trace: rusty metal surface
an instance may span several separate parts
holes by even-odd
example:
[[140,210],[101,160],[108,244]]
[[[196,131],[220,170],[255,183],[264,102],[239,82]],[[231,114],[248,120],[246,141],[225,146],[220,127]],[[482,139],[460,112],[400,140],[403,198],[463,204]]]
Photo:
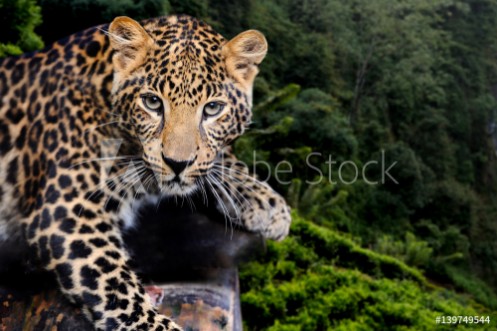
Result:
[[217,275],[209,280],[198,282],[184,282],[173,284],[167,284],[159,286],[164,290],[165,294],[163,302],[158,308],[160,312],[168,316],[172,316],[177,323],[187,330],[218,331],[230,330],[235,331],[242,331],[240,315],[238,281],[238,276],[235,269],[219,269],[211,271]]
[[[171,317],[186,330],[211,331],[241,331],[241,321],[239,317],[239,297],[236,269],[220,269],[218,270],[210,270],[210,277],[204,281],[188,282],[182,282],[170,284],[155,285],[163,290],[165,295],[163,301],[157,308],[161,313]],[[86,320],[79,309],[68,301],[54,288],[46,288],[37,293],[26,291],[9,289],[0,287],[0,331],[79,331],[92,330],[92,326]]]
[[0,331],[78,331],[93,330],[92,326],[87,321],[78,309],[72,305],[55,290],[49,290],[31,295],[14,291],[10,289],[0,288]]

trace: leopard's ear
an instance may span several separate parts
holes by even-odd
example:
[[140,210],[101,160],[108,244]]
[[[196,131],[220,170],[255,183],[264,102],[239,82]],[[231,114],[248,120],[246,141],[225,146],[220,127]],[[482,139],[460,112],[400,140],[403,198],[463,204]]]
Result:
[[116,51],[113,59],[116,69],[122,71],[127,71],[131,70],[142,63],[147,53],[148,49],[153,42],[152,38],[138,22],[128,17],[122,16],[115,18],[109,27],[108,35],[109,35],[111,47]]
[[262,61],[266,55],[268,48],[267,42],[264,36],[261,32],[254,30],[249,30],[239,34],[224,45],[222,50],[228,71],[232,76],[250,92],[254,79],[258,72],[258,66]]

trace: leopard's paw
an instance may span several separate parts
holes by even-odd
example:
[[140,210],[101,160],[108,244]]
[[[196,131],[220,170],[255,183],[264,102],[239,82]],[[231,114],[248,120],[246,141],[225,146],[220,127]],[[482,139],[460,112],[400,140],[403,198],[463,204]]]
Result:
[[259,233],[265,238],[279,241],[284,239],[288,235],[291,222],[291,217],[290,208],[286,203],[284,199],[276,193],[275,193],[268,197],[261,203],[258,201],[245,210],[242,216],[242,222],[247,229],[253,232]]

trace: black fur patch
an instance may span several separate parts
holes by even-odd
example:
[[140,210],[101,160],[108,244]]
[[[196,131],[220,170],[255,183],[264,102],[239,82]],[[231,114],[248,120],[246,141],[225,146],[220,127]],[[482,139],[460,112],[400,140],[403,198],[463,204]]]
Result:
[[7,170],[7,182],[14,185],[15,184],[17,183],[18,166],[17,157],[16,157],[9,162]]
[[61,175],[58,180],[59,186],[63,189],[68,187],[72,185],[72,181],[70,177],[66,175]]
[[57,201],[60,197],[60,192],[56,189],[54,185],[50,185],[47,190],[45,194],[45,202],[53,204],[57,202]]
[[40,229],[42,230],[47,228],[50,226],[52,218],[48,209],[44,209],[42,213],[41,218]]
[[[84,303],[90,307],[93,307],[101,303],[101,299],[100,296],[96,295],[86,292],[84,292],[82,298]],[[115,328],[114,330],[116,330]]]
[[90,243],[99,248],[103,247],[109,244],[108,243],[108,242],[103,239],[99,238],[94,238],[89,240]]
[[81,285],[89,288],[95,291],[98,287],[98,283],[97,279],[99,278],[100,274],[96,269],[91,268],[87,266],[84,266],[81,270],[80,274],[81,278]]
[[105,233],[111,230],[112,228],[109,224],[102,222],[96,225],[97,230],[103,233]]
[[52,252],[52,256],[57,259],[63,256],[64,252],[63,244],[65,241],[64,237],[56,235],[51,235],[50,240],[50,245]]
[[70,234],[74,233],[74,228],[75,230],[76,223],[74,219],[68,218],[69,219],[64,219],[59,226],[59,229],[64,232]]
[[92,253],[92,249],[85,244],[82,240],[77,240],[73,242],[72,242],[70,246],[71,254],[70,252],[69,258],[71,259],[82,258],[86,258]]
[[55,209],[54,216],[55,220],[60,220],[65,218],[66,216],[67,218],[67,209],[64,207],[60,206]]
[[55,268],[56,273],[57,273],[59,281],[63,288],[68,289],[72,289],[74,286],[73,282],[71,278],[72,274],[72,267],[70,264],[66,263],[60,263],[62,264],[58,264]]
[[101,48],[99,43],[95,41],[93,41],[89,43],[86,48],[86,52],[89,57],[94,57],[97,55]]
[[116,269],[117,267],[116,265],[111,263],[106,259],[102,257],[99,257],[95,262],[95,264],[99,266],[104,273],[109,273]]

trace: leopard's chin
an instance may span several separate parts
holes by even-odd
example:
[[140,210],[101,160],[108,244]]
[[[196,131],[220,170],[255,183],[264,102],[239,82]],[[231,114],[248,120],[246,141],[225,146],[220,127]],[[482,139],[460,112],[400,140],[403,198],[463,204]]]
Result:
[[163,196],[187,196],[192,194],[196,191],[198,187],[197,184],[189,184],[185,182],[181,181],[175,181],[174,180],[170,181],[164,182],[161,188],[161,192]]

